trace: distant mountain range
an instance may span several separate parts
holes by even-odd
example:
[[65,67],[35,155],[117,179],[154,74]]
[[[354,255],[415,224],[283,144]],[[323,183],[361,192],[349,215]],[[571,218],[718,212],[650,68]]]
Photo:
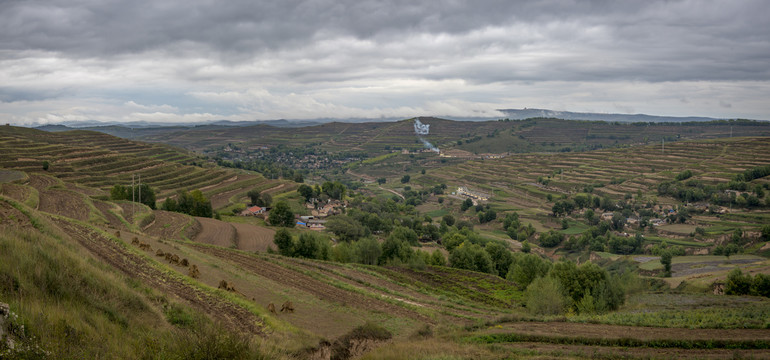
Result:
[[[221,120],[203,123],[162,123],[139,122],[121,123],[81,122],[71,122],[53,125],[44,125],[35,128],[52,132],[77,129],[98,131],[125,138],[133,138],[154,133],[163,133],[171,131],[189,129],[217,129],[261,125],[292,128],[312,126],[333,122],[357,123],[370,122],[395,122],[403,118],[350,118],[346,119],[318,118],[319,119],[293,120],[237,121]],[[721,120],[717,118],[703,117],[682,117],[635,114],[586,113],[543,109],[526,108],[522,109],[498,109],[505,117],[514,120],[519,120],[531,118],[554,118],[568,120],[582,120],[616,122],[693,122]],[[498,120],[495,118],[474,118],[445,116],[444,119],[460,121],[481,121]]]
[[622,114],[600,113],[587,113],[563,111],[557,111],[545,109],[534,109],[527,108],[523,109],[497,109],[510,119],[516,120],[532,118],[555,118],[567,120],[585,120],[615,122],[679,122],[706,121],[721,120],[717,118],[701,117],[685,117],[663,116],[640,114]]

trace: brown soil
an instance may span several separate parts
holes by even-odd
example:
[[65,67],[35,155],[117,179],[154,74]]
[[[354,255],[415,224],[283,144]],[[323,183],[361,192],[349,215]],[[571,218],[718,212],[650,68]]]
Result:
[[699,329],[639,327],[614,325],[557,322],[517,322],[505,324],[500,328],[491,329],[486,333],[514,333],[531,335],[612,339],[631,338],[641,340],[671,339],[694,340],[710,340],[714,339],[727,340],[770,340],[770,331],[763,329]]
[[108,227],[115,229],[122,230],[128,230],[124,223],[115,215],[113,213],[121,213],[121,208],[116,206],[111,203],[100,201],[93,201],[95,206],[103,215],[107,219],[108,223]]
[[195,217],[195,220],[200,224],[201,230],[192,240],[203,243],[225,247],[232,247],[235,245],[236,235],[235,229],[228,223],[216,219],[199,217]]
[[5,201],[0,201],[0,228],[23,229],[32,229],[33,227],[28,217]]
[[237,248],[241,250],[252,252],[267,252],[268,248],[274,247],[273,238],[274,240],[275,230],[250,224],[234,223],[230,223],[236,229]]
[[182,235],[189,236],[185,234],[187,231],[192,229],[195,222],[192,218],[184,214],[159,210],[154,210],[155,221],[142,230],[147,234],[161,238],[168,239],[178,239],[182,238]]
[[47,176],[37,175],[30,175],[29,180],[29,185],[40,191],[45,190],[47,187],[55,185],[59,183],[56,179]]
[[42,211],[67,217],[86,222],[89,218],[89,209],[81,195],[73,193],[69,191],[61,190],[44,190],[40,192],[39,210]]
[[262,323],[258,316],[239,306],[188,284],[177,277],[161,271],[150,264],[146,258],[128,250],[127,246],[107,238],[92,229],[54,218],[54,221],[60,228],[97,257],[129,276],[140,280],[162,292],[172,294],[182,299],[203,313],[220,320],[227,326],[236,331],[264,336]]
[[0,195],[6,196],[20,202],[26,201],[29,196],[31,191],[28,187],[16,184],[6,183],[0,185]]
[[314,295],[322,300],[332,302],[365,310],[385,313],[390,315],[432,323],[432,320],[421,314],[384,301],[376,299],[357,293],[341,289],[294,270],[288,269],[263,257],[251,256],[239,252],[199,245],[195,245],[196,249],[202,252],[210,254],[238,265],[261,276],[279,280],[286,285]]
[[210,197],[213,209],[219,209],[226,206],[230,204],[230,198],[235,195],[239,193],[245,192],[249,188],[254,185],[249,185],[242,188],[240,188],[221,193],[215,194]]

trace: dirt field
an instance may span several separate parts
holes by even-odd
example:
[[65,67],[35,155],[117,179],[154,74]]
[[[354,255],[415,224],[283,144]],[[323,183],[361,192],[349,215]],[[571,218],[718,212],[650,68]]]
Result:
[[237,248],[241,250],[252,252],[266,252],[270,246],[275,248],[273,241],[275,233],[275,230],[250,224],[234,223],[229,223],[236,229]]
[[29,196],[31,191],[29,187],[24,186],[20,185],[7,183],[2,183],[4,184],[0,184],[0,195],[6,196],[20,202],[26,201]]
[[200,230],[192,240],[203,243],[225,247],[234,247],[236,244],[236,234],[235,229],[231,224],[210,218],[195,217],[195,221],[200,225]]
[[178,213],[159,210],[154,210],[155,220],[143,229],[144,232],[150,235],[166,239],[180,239],[184,233],[186,233],[191,230],[195,221],[190,217],[186,215]]
[[4,201],[0,200],[0,227],[4,228],[19,229],[32,229],[33,227],[28,217],[15,208],[14,208],[8,203]]
[[46,212],[63,216],[83,221],[88,221],[90,210],[81,195],[63,190],[45,190],[40,192],[39,210]]
[[120,213],[121,211],[120,207],[116,207],[111,203],[100,201],[93,201],[96,208],[101,212],[108,222],[107,226],[113,229],[122,230],[128,230],[124,223],[115,215],[112,213]]

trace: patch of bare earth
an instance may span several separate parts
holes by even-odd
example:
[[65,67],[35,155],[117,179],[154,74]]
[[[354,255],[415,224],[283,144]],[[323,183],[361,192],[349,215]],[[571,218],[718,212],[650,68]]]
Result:
[[39,210],[46,212],[63,216],[86,222],[89,218],[89,209],[82,197],[82,195],[63,190],[45,190],[40,192]]
[[114,229],[123,230],[127,230],[127,228],[123,222],[114,213],[119,213],[123,210],[121,208],[109,203],[101,201],[93,201],[95,206],[103,215],[108,222],[107,226]]
[[195,221],[200,225],[200,231],[191,239],[197,242],[224,247],[232,247],[235,245],[236,237],[236,233],[234,228],[231,224],[210,218],[195,217]]
[[47,176],[37,175],[30,175],[29,180],[29,185],[36,189],[40,191],[44,190],[50,186],[58,184],[58,181],[55,179]]
[[192,228],[197,224],[192,218],[184,214],[159,210],[154,210],[155,220],[143,229],[144,232],[150,235],[167,239],[179,239]]
[[24,230],[33,228],[29,218],[20,211],[15,208],[8,203],[4,201],[0,201],[0,227],[4,228]]
[[252,252],[265,252],[272,246],[275,233],[275,230],[250,224],[234,223],[229,224],[236,229],[237,248],[241,250]]
[[179,278],[165,273],[148,263],[147,259],[128,250],[125,246],[105,237],[100,233],[84,226],[77,225],[61,219],[53,219],[56,225],[95,256],[128,276],[138,279],[150,286],[164,293],[172,294],[185,301],[202,313],[221,321],[228,327],[239,332],[264,336],[263,325],[258,316],[243,308],[224,299],[187,284]]
[[16,184],[6,183],[0,185],[0,195],[6,196],[20,202],[26,201],[29,196],[31,191],[28,187]]

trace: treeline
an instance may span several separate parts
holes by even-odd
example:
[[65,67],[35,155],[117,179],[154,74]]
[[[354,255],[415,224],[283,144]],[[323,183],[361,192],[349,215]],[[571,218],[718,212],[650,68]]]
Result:
[[306,202],[316,199],[323,201],[330,199],[339,200],[343,199],[347,190],[346,186],[338,181],[327,181],[320,185],[310,186],[305,184],[298,186],[297,192],[303,197]]
[[[767,176],[770,172],[770,165],[747,170],[743,173],[736,175],[733,180],[715,185],[708,185],[698,180],[690,179],[693,173],[689,170],[684,171],[676,176],[675,180],[663,182],[658,185],[658,194],[672,197],[683,202],[693,202],[706,201],[714,205],[726,206],[731,205],[750,208],[762,206],[762,199],[766,196],[767,184],[763,185],[757,184],[752,187],[747,182],[757,178]],[[764,200],[764,206],[770,206],[770,196]]]
[[736,268],[729,273],[726,281],[724,290],[726,295],[752,295],[770,297],[770,275],[759,273],[753,277],[749,274],[743,274],[740,268]]
[[211,217],[214,215],[212,205],[210,200],[204,196],[200,190],[194,190],[190,192],[179,190],[176,197],[177,198],[169,197],[162,203],[161,208],[163,210],[184,213],[192,216],[207,217]]
[[152,209],[156,209],[156,197],[155,192],[148,184],[143,184],[139,185],[130,186],[114,185],[110,192],[110,200],[132,200],[146,205]]
[[342,263],[357,263],[369,265],[399,265],[406,264],[411,266],[420,267],[428,265],[442,266],[446,264],[446,258],[438,249],[431,253],[414,249],[403,238],[414,235],[409,233],[411,229],[403,228],[398,229],[381,244],[376,240],[369,237],[353,242],[341,242],[334,246],[330,240],[324,236],[313,232],[303,232],[297,237],[292,236],[288,229],[282,228],[277,231],[274,237],[274,241],[279,253],[285,256],[334,261]]

